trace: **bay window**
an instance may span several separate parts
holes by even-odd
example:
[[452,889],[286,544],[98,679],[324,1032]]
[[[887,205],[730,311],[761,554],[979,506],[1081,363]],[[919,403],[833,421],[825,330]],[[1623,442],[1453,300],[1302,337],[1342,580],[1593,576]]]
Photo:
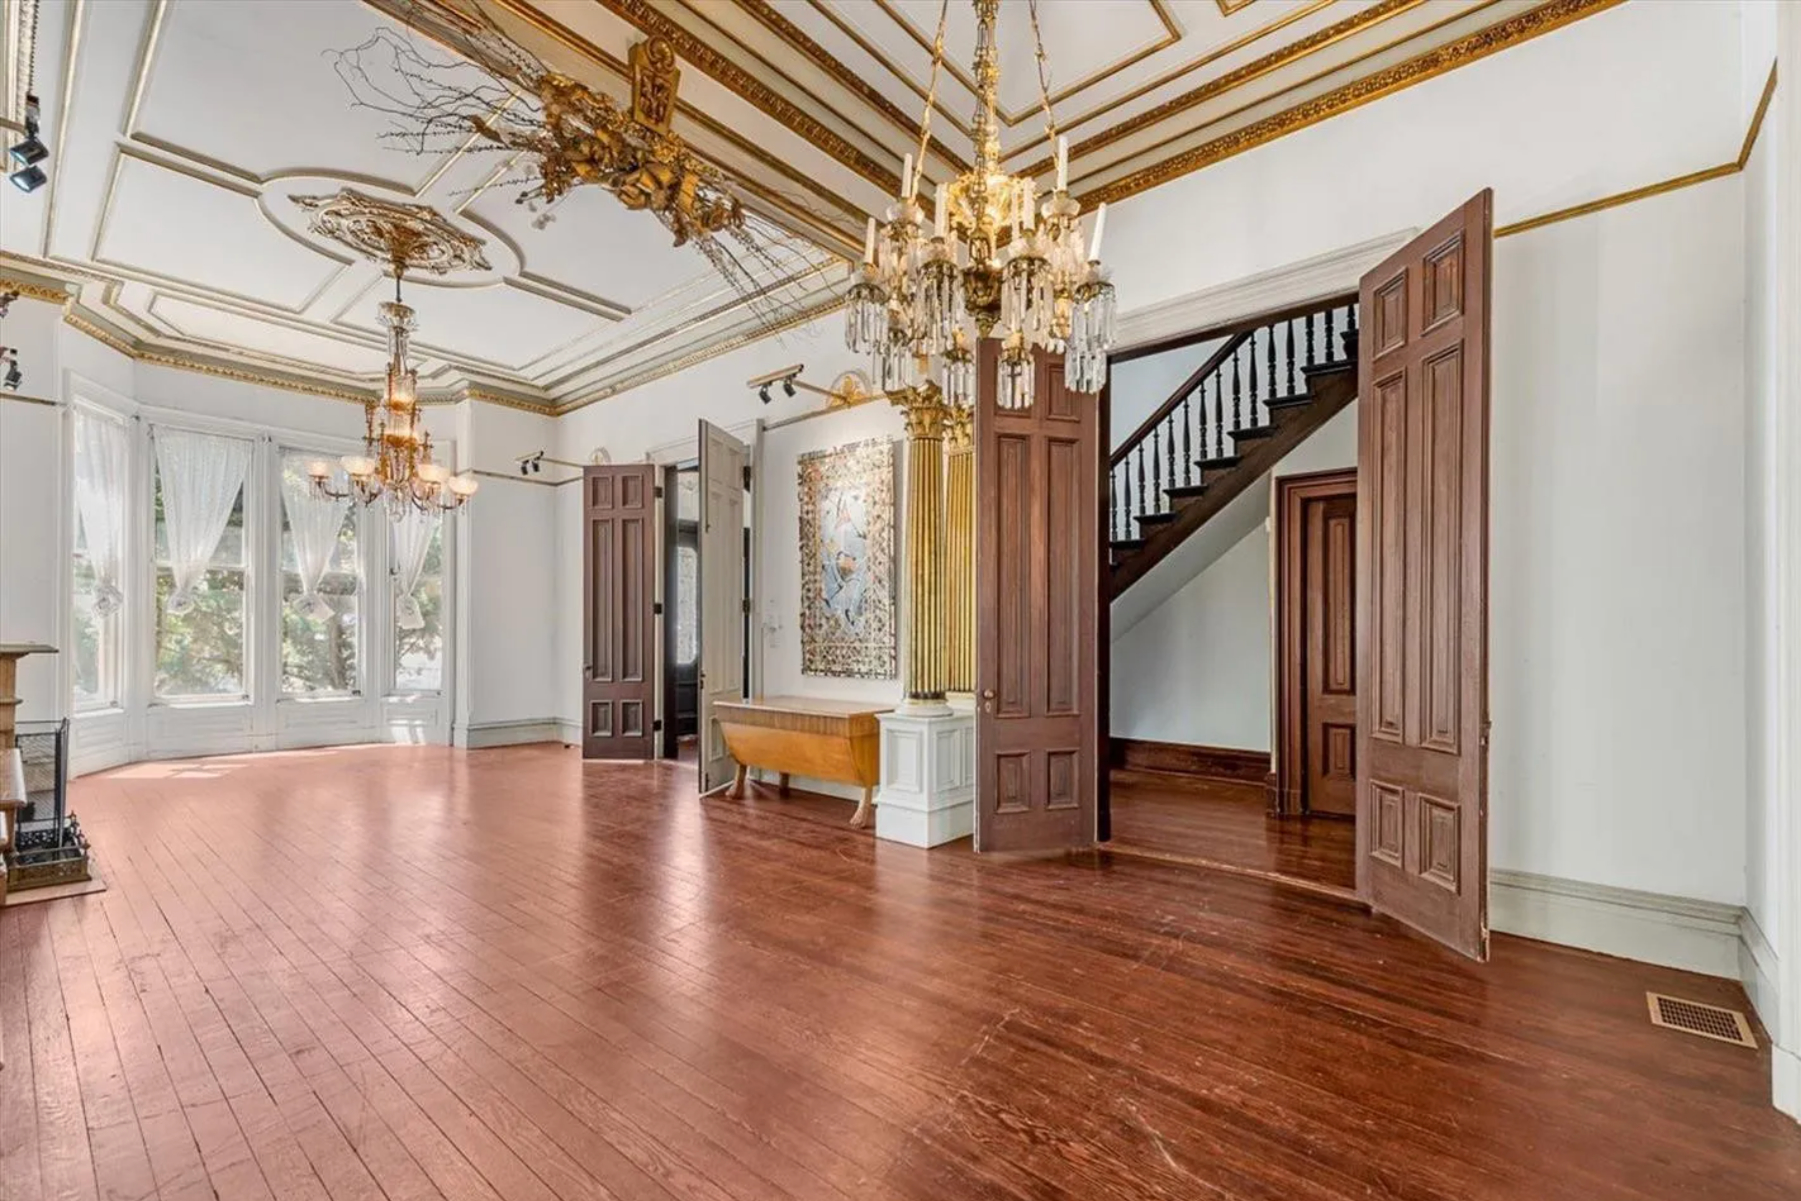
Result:
[[442,521],[438,515],[413,511],[391,524],[391,572],[393,579],[393,661],[394,667],[393,688],[396,693],[436,692],[442,690],[445,637]]

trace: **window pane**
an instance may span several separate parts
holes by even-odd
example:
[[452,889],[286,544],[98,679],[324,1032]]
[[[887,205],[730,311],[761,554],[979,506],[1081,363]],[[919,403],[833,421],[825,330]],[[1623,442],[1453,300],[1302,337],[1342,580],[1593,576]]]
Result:
[[167,603],[173,591],[173,575],[166,566],[158,566],[156,591],[157,647],[156,695],[165,698],[201,698],[242,696],[246,693],[244,659],[245,608],[245,572],[210,568],[193,591],[193,605],[184,612],[171,615]]
[[[154,500],[154,527],[157,562],[155,608],[157,625],[155,695],[166,700],[241,697],[247,695],[245,645],[248,575],[245,569],[245,494],[238,483],[224,525],[203,570],[179,612],[169,612],[174,583],[163,454],[159,445]],[[185,518],[194,526],[184,532],[183,545],[202,555],[225,495],[225,485],[242,478],[248,447],[239,440],[180,435],[187,443],[176,461],[191,464],[195,475],[176,490],[190,506]]]
[[[352,505],[311,498],[305,467],[313,456],[286,455],[282,462],[281,608],[282,624],[282,690],[289,695],[347,694],[357,692],[357,637],[361,583],[356,511]],[[324,568],[313,589],[310,574]],[[329,523],[336,518],[335,534]]]
[[400,597],[395,597],[395,691],[400,692],[440,691],[443,678],[443,585],[442,546],[443,528],[440,524],[428,544],[419,580],[411,596],[418,608],[419,627],[411,629],[402,627],[408,618],[406,605]]
[[93,569],[79,541],[74,561],[73,626],[74,656],[74,701],[77,711],[106,707],[112,701],[102,680],[101,669],[103,627],[118,624],[95,614],[95,575]]
[[677,551],[677,611],[676,662],[684,667],[693,664],[698,657],[698,555],[695,546],[679,545]]

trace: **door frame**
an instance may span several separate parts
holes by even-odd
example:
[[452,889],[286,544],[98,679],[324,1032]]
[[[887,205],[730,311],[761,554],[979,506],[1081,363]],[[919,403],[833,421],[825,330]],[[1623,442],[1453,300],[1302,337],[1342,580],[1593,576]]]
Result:
[[1272,778],[1268,793],[1269,812],[1274,816],[1304,815],[1305,679],[1305,592],[1303,587],[1305,538],[1304,507],[1309,501],[1357,495],[1358,468],[1354,466],[1279,477],[1273,481],[1273,562],[1274,660]]

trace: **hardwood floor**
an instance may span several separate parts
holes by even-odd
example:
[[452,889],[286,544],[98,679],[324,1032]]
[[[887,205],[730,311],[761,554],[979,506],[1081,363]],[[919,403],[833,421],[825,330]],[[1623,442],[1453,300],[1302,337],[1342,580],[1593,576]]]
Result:
[[1278,819],[1267,817],[1264,786],[1160,773],[1116,770],[1112,777],[1112,848],[1176,856],[1249,871],[1281,875],[1349,891],[1355,888],[1355,825],[1350,819],[1299,817]]
[[100,853],[106,893],[0,910],[0,1195],[9,1200],[106,1197],[564,1199],[1126,1199],[1170,1198],[1753,1201],[1801,1196],[1801,1129],[1768,1108],[1768,1056],[1651,1027],[1644,989],[1742,1005],[1735,985],[1503,937],[1481,968],[1348,906],[1249,879],[1105,853],[1052,861],[978,859],[964,847],[921,852],[844,828],[849,803],[812,798],[696,801],[689,767],[591,764],[551,746],[466,753],[408,746],[142,765],[76,783],[73,802]]

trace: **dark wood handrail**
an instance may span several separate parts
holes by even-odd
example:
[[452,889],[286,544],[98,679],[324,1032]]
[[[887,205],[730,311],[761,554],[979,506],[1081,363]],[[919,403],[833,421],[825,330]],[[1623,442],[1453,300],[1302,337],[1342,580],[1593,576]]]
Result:
[[1358,303],[1359,292],[1351,292],[1323,297],[1249,315],[1203,329],[1124,347],[1109,354],[1110,363],[1117,364],[1155,355],[1214,339],[1269,326],[1310,315],[1318,315],[1330,310],[1354,306]]
[[1239,350],[1252,335],[1254,329],[1231,334],[1225,343],[1198,368],[1110,455],[1109,468],[1116,466],[1140,443],[1149,436],[1152,429],[1163,423],[1185,398],[1224,362]]

